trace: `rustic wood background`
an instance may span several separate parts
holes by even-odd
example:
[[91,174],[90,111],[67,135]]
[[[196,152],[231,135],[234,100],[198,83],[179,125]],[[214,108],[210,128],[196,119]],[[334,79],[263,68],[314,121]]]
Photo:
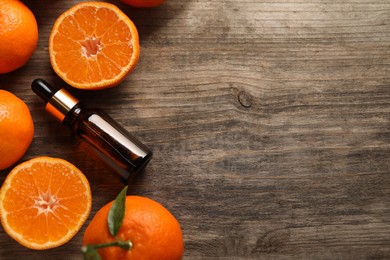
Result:
[[[137,68],[120,86],[108,90],[89,92],[69,90],[91,107],[100,107],[152,148],[155,156],[145,172],[130,185],[129,193],[147,196],[164,204],[180,220],[185,240],[185,259],[390,259],[390,0],[350,0],[340,1],[318,0],[244,0],[169,0],[157,9],[136,9],[112,0],[131,18],[139,29],[142,52]],[[28,64],[15,72],[0,76],[0,87],[12,91],[28,104],[35,122],[35,139],[22,161],[41,155],[64,158],[75,164],[88,176],[93,193],[93,211],[88,220],[76,237],[62,247],[41,252],[25,249],[0,230],[0,259],[81,259],[80,246],[85,227],[99,208],[113,199],[123,186],[113,173],[96,160],[60,125],[44,111],[42,102],[30,89],[31,80],[41,77],[58,86],[69,88],[54,73],[50,65],[47,44],[52,25],[59,15],[79,1],[63,0],[44,1],[24,0],[36,15],[40,35],[38,47]],[[9,170],[1,172],[0,183],[4,180]]]

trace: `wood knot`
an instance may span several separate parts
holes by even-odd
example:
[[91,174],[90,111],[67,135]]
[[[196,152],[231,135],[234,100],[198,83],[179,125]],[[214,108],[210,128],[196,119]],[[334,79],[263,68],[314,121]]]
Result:
[[266,232],[263,236],[258,239],[255,247],[252,252],[253,253],[272,253],[279,252],[285,245],[289,241],[290,237],[290,231],[287,229],[274,229],[276,230],[271,230]]
[[238,94],[238,100],[241,105],[246,108],[247,108],[251,107],[252,103],[252,97],[244,91],[240,91]]

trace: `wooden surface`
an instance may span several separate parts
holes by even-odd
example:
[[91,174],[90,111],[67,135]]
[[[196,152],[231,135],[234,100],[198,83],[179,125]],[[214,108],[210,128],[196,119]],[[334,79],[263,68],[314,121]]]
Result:
[[[141,52],[140,61],[133,73],[117,88],[94,92],[69,90],[89,106],[102,108],[122,125],[152,148],[155,156],[145,172],[130,185],[129,194],[148,196],[164,204],[180,220],[185,240],[185,259],[390,259],[390,0],[309,1],[291,0],[272,1],[268,0],[168,0],[162,7],[148,10],[133,9],[113,0],[135,23],[140,32]],[[81,259],[80,246],[85,227],[99,208],[113,199],[123,186],[113,173],[92,158],[68,132],[44,111],[42,102],[29,90],[32,79],[41,77],[56,85],[69,88],[52,72],[47,51],[48,36],[56,17],[79,1],[49,1],[25,0],[38,19],[40,34],[38,47],[28,64],[15,72],[0,76],[0,86],[20,96],[30,107],[35,123],[35,139],[22,161],[42,154],[67,159],[81,169],[89,178],[93,194],[93,210],[87,222],[77,236],[64,246],[42,252],[25,249],[8,237],[2,228],[0,234],[0,259]],[[1,184],[10,170],[1,172]]]

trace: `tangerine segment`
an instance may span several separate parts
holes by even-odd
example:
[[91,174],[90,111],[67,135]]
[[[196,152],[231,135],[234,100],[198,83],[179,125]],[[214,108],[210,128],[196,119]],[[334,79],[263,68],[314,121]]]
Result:
[[58,75],[71,86],[82,89],[101,89],[114,86],[120,83],[135,66],[139,58],[139,39],[138,32],[133,22],[118,8],[115,5],[103,2],[84,2],[76,5],[64,13],[56,20],[50,36],[49,45],[50,60],[53,68]]
[[84,174],[73,165],[66,161],[61,159],[48,157],[39,157],[23,163],[14,168],[7,177],[0,191],[0,206],[1,222],[6,232],[13,238],[21,244],[31,249],[36,249],[41,250],[59,246],[70,240],[79,230],[86,220],[90,212],[92,203],[90,186],[88,181]]

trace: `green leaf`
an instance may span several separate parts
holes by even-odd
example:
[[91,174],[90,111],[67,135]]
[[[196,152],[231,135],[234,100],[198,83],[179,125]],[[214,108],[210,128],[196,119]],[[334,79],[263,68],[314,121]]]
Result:
[[99,256],[97,249],[93,246],[95,245],[87,245],[82,247],[83,257],[84,260],[101,260],[100,254]]
[[128,186],[125,186],[123,190],[119,193],[112,205],[108,214],[108,227],[110,232],[112,236],[116,236],[122,224],[123,219],[125,214],[125,207],[126,195]]

